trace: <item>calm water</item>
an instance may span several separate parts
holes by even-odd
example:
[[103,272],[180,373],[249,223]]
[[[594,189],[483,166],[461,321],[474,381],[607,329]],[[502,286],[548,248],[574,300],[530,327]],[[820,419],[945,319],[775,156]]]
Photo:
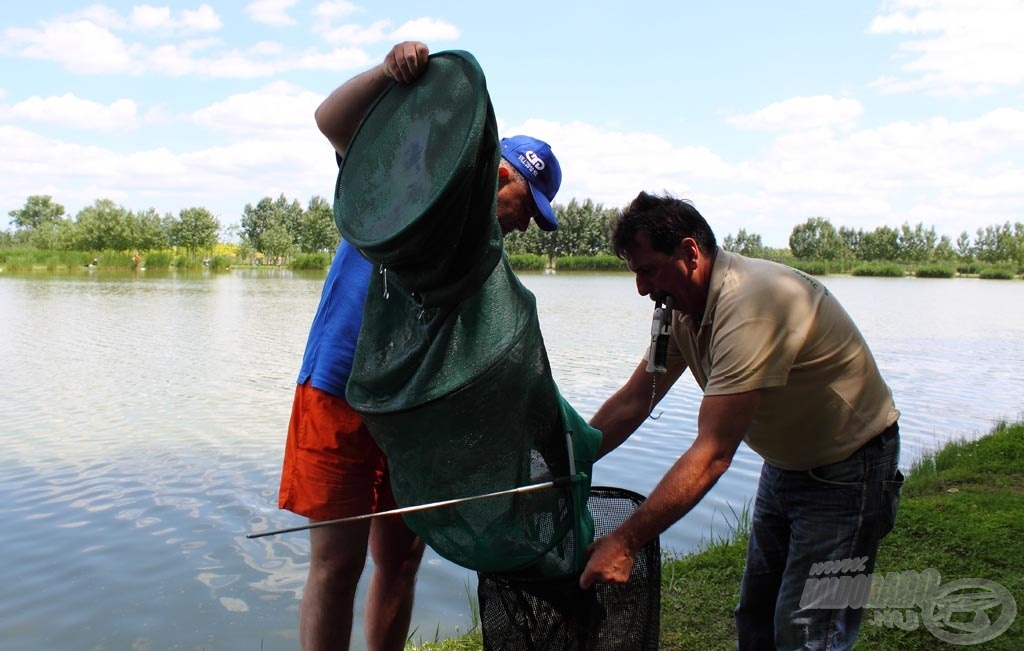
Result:
[[[297,367],[324,276],[238,271],[219,275],[112,274],[0,276],[0,437],[4,452],[0,461],[0,563],[0,638],[9,650],[296,649],[297,607],[308,563],[308,539],[304,532],[248,541],[249,531],[302,524],[301,518],[275,508],[281,453]],[[829,278],[825,281],[861,326],[895,394],[904,436],[903,466],[948,439],[985,433],[996,419],[1021,418],[1024,403],[1024,281]],[[560,390],[587,417],[624,381],[642,355],[649,330],[651,302],[636,295],[629,275],[526,275],[523,280],[537,296],[543,333]],[[647,492],[693,438],[700,391],[686,375],[660,407],[664,416],[646,424],[629,442],[596,466],[594,483]],[[734,516],[752,497],[760,461],[744,447],[728,473],[698,508],[662,537],[663,546],[682,553],[728,531]],[[414,624],[425,640],[471,626],[467,592],[475,592],[475,575],[428,553],[420,578]],[[361,631],[356,631],[354,648],[362,648]]]

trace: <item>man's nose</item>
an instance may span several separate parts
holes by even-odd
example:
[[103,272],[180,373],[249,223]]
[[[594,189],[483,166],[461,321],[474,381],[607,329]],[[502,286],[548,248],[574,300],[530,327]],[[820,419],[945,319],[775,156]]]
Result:
[[637,290],[640,295],[645,296],[649,294],[652,290],[652,285],[644,280],[638,275],[636,279]]

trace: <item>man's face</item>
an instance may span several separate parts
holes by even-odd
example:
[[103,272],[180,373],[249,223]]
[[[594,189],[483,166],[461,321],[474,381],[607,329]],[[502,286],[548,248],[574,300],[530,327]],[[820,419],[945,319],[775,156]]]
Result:
[[510,182],[501,183],[497,195],[497,201],[496,216],[503,235],[506,235],[514,230],[526,231],[530,224],[530,220],[539,212],[528,185],[524,183],[508,181]]
[[635,274],[638,293],[649,296],[654,300],[663,301],[667,296],[671,296],[676,309],[688,314],[696,313],[703,309],[701,288],[694,273],[695,265],[688,259],[686,242],[691,240],[684,240],[677,248],[675,253],[669,254],[653,249],[649,235],[641,230],[636,236],[632,245],[626,248],[625,257],[629,269]]

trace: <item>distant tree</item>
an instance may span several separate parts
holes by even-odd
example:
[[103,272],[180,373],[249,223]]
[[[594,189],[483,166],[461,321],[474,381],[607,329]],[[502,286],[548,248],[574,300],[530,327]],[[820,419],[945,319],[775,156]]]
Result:
[[1013,226],[1013,258],[1018,268],[1024,268],[1024,222],[1015,222]]
[[[543,231],[535,226],[532,226],[525,231],[513,231],[504,237],[504,247],[509,254],[531,254],[551,257],[553,248],[553,238],[551,233]],[[559,209],[556,205],[556,217]]]
[[740,229],[737,233],[735,237],[728,235],[723,239],[723,246],[726,250],[741,254],[750,257],[763,257],[765,249],[760,235],[753,233],[748,234],[745,229]]
[[825,217],[813,217],[794,228],[789,239],[790,250],[797,259],[817,260],[833,260],[840,257],[841,244],[838,233],[834,227]]
[[938,261],[947,262],[955,260],[957,257],[957,253],[954,249],[950,237],[946,235],[942,235],[939,239],[938,243],[935,247],[933,253],[933,258]]
[[989,262],[1012,262],[1019,265],[1024,263],[1024,224],[1018,222],[1012,226],[1008,221],[1001,225],[993,225],[978,229],[975,244],[975,254],[978,260]]
[[557,206],[555,210],[559,228],[548,235],[550,247],[547,252],[549,256],[590,256],[609,252],[608,227],[612,211],[606,211],[601,204],[595,204],[588,198],[581,204],[574,198],[565,206]]
[[179,215],[179,219],[171,235],[171,244],[184,248],[190,258],[195,259],[200,251],[210,252],[217,243],[220,224],[216,217],[206,208],[198,207],[182,209]]
[[901,227],[897,242],[900,250],[899,257],[904,261],[917,263],[929,261],[933,256],[938,237],[933,227],[925,229],[922,222],[911,228],[908,223],[904,223]]
[[299,230],[298,244],[301,251],[306,253],[323,252],[333,252],[338,246],[340,239],[340,234],[334,220],[333,210],[329,202],[321,196],[314,196],[310,199],[307,209],[302,215]]
[[294,247],[292,236],[282,222],[271,226],[262,236],[262,251],[271,261],[275,261],[279,258],[283,259],[288,257]]
[[969,234],[963,230],[956,240],[956,252],[961,261],[968,261],[973,259],[974,255],[974,251]]
[[[130,215],[129,221],[131,249],[142,251],[165,248],[170,245],[170,233],[165,224],[165,219],[153,207]],[[168,220],[174,220],[171,216],[167,215]]]
[[54,222],[64,217],[65,208],[60,204],[55,203],[50,195],[31,195],[27,199],[24,207],[18,210],[13,210],[8,213],[15,228],[31,230],[38,228],[44,224]]
[[97,199],[93,205],[84,208],[76,215],[72,237],[73,248],[81,251],[100,250],[128,250],[131,246],[129,219],[130,211],[108,199]]
[[[284,252],[276,253],[272,255],[285,255],[292,245],[299,245],[301,237],[302,208],[298,201],[289,202],[282,193],[276,201],[266,196],[254,206],[246,203],[240,223],[242,236],[255,250],[271,255],[271,249],[280,251],[282,246],[280,234],[282,230],[288,235],[289,245]],[[267,239],[272,230],[274,235]]]
[[861,244],[862,252],[862,259],[869,261],[897,261],[900,255],[899,232],[887,226],[883,226],[863,235]]
[[276,222],[272,199],[265,197],[254,206],[248,203],[244,208],[242,217],[239,223],[242,238],[256,251],[263,251],[263,235],[272,228]]
[[16,231],[12,236],[12,241],[23,243],[41,249],[50,250],[60,248],[60,235],[62,230],[66,230],[66,225],[61,223],[66,221],[65,210],[61,204],[55,203],[50,195],[33,195],[28,197],[23,208],[8,212]]

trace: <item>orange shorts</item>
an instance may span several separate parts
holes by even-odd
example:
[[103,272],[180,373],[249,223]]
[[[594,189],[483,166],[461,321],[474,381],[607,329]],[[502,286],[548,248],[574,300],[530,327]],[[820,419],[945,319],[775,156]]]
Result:
[[395,501],[391,491],[386,458],[353,409],[341,398],[311,387],[308,382],[297,386],[288,430],[279,495],[279,507],[314,520],[324,520],[348,517],[395,508]]

